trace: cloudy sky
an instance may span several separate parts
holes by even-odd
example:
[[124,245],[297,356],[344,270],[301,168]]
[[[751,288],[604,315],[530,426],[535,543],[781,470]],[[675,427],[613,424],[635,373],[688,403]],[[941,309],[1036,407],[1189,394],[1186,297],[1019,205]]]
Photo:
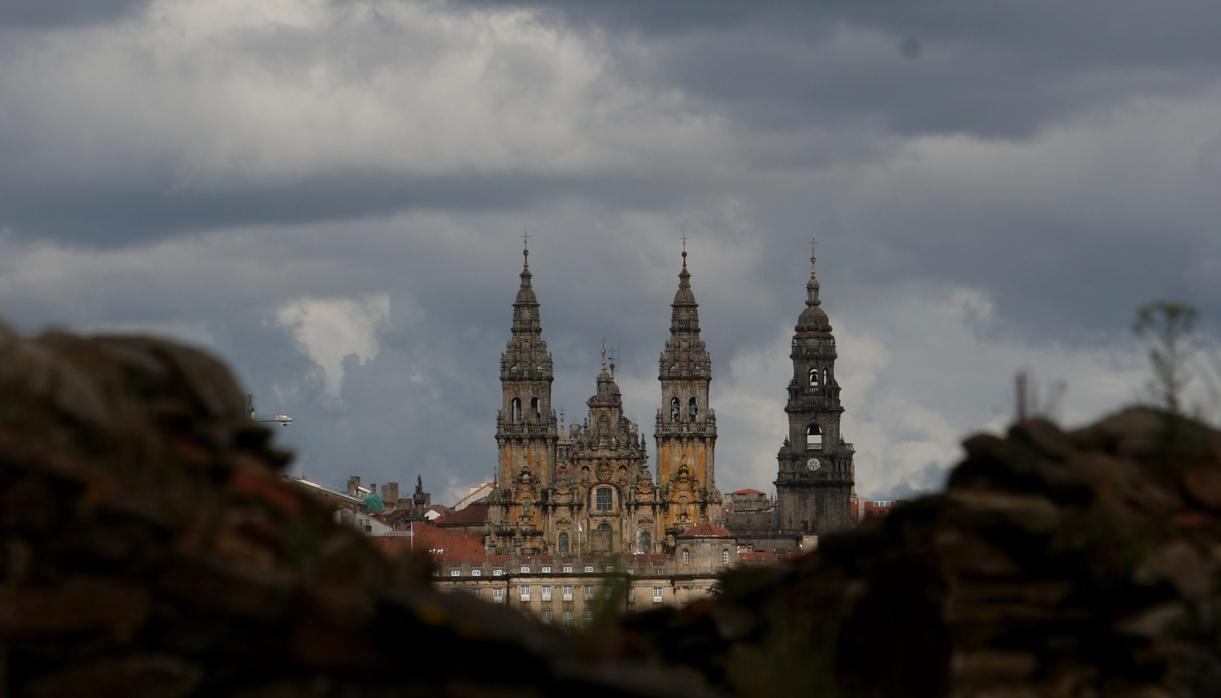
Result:
[[579,417],[592,390],[601,336],[620,349],[620,378],[629,415],[650,434],[659,395],[656,360],[666,337],[683,228],[713,367],[720,488],[770,485],[783,432],[788,340],[803,301],[810,236],[817,235],[823,298],[839,339],[845,434],[856,444],[859,492],[888,498],[938,486],[967,432],[1004,426],[1011,417],[1013,372],[1028,368],[1045,395],[1063,381],[1058,412],[1076,424],[1140,397],[1146,368],[1130,322],[1140,304],[1165,297],[1195,304],[1209,328],[1221,317],[1221,10],[1217,2],[1007,1],[727,3],[288,0],[0,0],[0,316],[22,330],[149,331],[176,336],[224,355],[264,411],[288,412],[297,420],[279,436],[299,454],[296,471],[336,486],[353,472],[375,482],[423,480],[442,502],[493,473],[498,356],[506,341],[526,225],[545,332],[558,366],[554,403]]

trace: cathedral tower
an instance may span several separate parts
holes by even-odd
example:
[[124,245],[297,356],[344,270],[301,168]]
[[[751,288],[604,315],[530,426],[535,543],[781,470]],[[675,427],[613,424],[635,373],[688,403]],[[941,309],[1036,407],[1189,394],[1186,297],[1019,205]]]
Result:
[[551,388],[553,380],[552,357],[542,337],[538,301],[532,288],[527,249],[523,251],[523,267],[519,289],[514,303],[511,336],[501,357],[502,406],[497,416],[496,438],[499,452],[495,496],[489,499],[493,505],[492,518],[499,524],[516,527],[524,532],[541,531],[541,519],[538,507],[542,491],[551,483],[554,476],[556,445],[558,437],[556,416],[551,407]]
[[656,416],[657,476],[664,504],[662,527],[668,535],[703,521],[718,520],[721,515],[721,497],[715,486],[714,449],[716,438],[716,415],[709,405],[709,389],[711,377],[710,357],[700,336],[697,304],[691,287],[684,245],[682,270],[679,275],[679,286],[672,304],[671,334],[660,357],[659,370],[662,404]]
[[796,325],[791,354],[794,374],[788,388],[788,400],[785,410],[788,416],[789,434],[778,454],[777,503],[778,527],[782,530],[824,534],[849,528],[852,522],[850,504],[854,482],[853,447],[842,439],[840,421],[843,410],[840,400],[840,388],[835,375],[836,346],[828,316],[821,307],[814,255],[812,258],[806,305]]

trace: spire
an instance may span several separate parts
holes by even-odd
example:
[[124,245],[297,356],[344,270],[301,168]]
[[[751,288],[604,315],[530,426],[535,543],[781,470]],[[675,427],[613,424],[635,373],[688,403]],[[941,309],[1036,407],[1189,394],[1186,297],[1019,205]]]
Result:
[[682,267],[678,276],[679,280],[679,286],[671,307],[674,308],[673,319],[675,324],[679,318],[679,308],[696,308],[697,304],[691,287],[690,280],[691,275],[688,270],[687,263],[686,237],[684,232],[682,239]]
[[528,249],[527,242],[529,237],[528,233],[523,233],[523,268],[520,275],[520,286],[514,304],[513,330],[515,333],[525,331],[540,331],[538,308],[539,304],[532,287],[532,276],[528,264]]
[[807,300],[806,304],[811,307],[820,305],[821,302],[819,297],[820,285],[816,277],[816,257],[812,254],[810,259],[811,265],[810,279],[807,284]]
[[813,250],[817,240],[811,238],[811,255],[810,260],[811,266],[810,277],[806,287],[807,293],[806,307],[799,318],[796,328],[798,332],[806,331],[829,332],[831,329],[829,321],[825,312],[821,307],[820,292],[820,285],[816,276],[816,257]]

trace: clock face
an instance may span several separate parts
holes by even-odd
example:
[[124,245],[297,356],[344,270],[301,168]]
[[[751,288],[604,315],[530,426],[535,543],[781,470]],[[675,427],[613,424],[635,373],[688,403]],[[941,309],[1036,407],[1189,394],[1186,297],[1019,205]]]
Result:
[[812,472],[816,471],[820,468],[821,464],[818,458],[809,458],[806,462],[806,468]]

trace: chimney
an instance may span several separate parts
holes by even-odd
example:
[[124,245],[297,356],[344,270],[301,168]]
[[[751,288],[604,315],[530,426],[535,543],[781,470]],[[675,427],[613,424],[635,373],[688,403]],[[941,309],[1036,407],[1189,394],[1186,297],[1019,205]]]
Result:
[[348,480],[347,491],[348,495],[352,497],[358,497],[358,495],[360,484],[360,476],[350,476]]
[[397,482],[389,482],[382,485],[382,499],[387,508],[393,507],[397,502],[399,498],[399,487]]

